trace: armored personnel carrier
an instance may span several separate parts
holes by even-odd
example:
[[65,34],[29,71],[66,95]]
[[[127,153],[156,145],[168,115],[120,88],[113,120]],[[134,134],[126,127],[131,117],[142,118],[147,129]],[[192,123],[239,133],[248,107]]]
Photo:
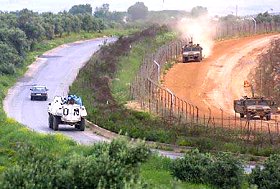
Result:
[[49,128],[53,129],[53,130],[57,131],[59,127],[59,124],[67,124],[73,126],[81,131],[85,131],[85,117],[87,116],[87,112],[85,107],[82,104],[81,98],[74,95],[70,95],[66,98],[64,98],[60,96],[56,96],[51,103],[50,102],[48,107],[49,121]]

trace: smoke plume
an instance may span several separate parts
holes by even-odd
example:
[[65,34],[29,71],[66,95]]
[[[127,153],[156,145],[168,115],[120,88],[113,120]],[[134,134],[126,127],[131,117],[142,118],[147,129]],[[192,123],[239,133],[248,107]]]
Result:
[[181,38],[185,39],[187,38],[188,39],[192,38],[194,44],[200,44],[203,49],[203,56],[207,57],[211,54],[214,43],[214,40],[213,40],[216,29],[216,27],[214,23],[210,21],[210,19],[206,16],[201,16],[201,17],[193,19],[194,18],[184,18],[179,21],[177,25],[176,30],[181,34]]

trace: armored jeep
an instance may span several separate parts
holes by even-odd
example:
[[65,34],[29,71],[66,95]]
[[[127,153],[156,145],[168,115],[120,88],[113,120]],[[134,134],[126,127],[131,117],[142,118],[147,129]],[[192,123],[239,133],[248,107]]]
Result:
[[182,48],[182,62],[185,63],[193,61],[198,61],[199,63],[202,59],[202,52],[203,48],[198,44],[193,44],[193,43],[192,39],[188,44],[183,47]]
[[54,99],[51,103],[50,102],[48,107],[49,121],[49,128],[53,129],[53,130],[57,131],[59,127],[59,124],[67,124],[73,126],[81,131],[85,131],[85,117],[87,116],[87,112],[85,108],[82,104],[81,98],[74,95],[71,95],[66,98],[59,96],[54,97]]
[[249,120],[256,116],[257,116],[261,119],[266,118],[266,120],[270,120],[271,118],[271,113],[275,113],[276,111],[276,105],[273,101],[265,99],[262,97],[254,97],[250,98],[246,96],[245,96],[238,100],[234,100],[234,109],[236,113],[239,113],[241,118],[244,118],[245,115],[248,120]]

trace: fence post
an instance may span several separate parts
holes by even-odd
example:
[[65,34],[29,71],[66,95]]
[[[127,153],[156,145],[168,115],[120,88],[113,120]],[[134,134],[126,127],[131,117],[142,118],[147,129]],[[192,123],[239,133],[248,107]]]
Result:
[[149,111],[151,114],[151,101],[154,99],[151,100],[153,94],[152,93],[152,84],[150,80],[148,79],[147,78],[148,86],[148,97],[149,95],[148,100]]
[[188,120],[188,105],[186,101],[184,101],[185,105],[185,112],[186,116],[185,114],[186,118],[186,123]]
[[174,103],[173,105],[174,101],[174,96],[175,96],[173,92],[169,89],[168,88],[166,89],[171,96],[170,103],[170,119],[173,115],[173,110],[174,112],[173,108],[174,110]]
[[207,128],[209,124],[210,123],[212,115],[211,117],[211,111],[210,107],[208,107],[209,113],[209,118],[207,124]]
[[157,67],[157,73],[158,79],[158,83],[160,83],[160,77],[161,67],[158,63],[158,62],[154,60],[153,63],[154,61],[154,63]]
[[197,106],[196,107],[196,121],[198,124],[199,116],[199,110]]
[[192,107],[192,121],[195,122],[195,108],[193,104],[191,105]]
[[221,112],[221,123],[223,129],[223,110],[224,109],[220,108]]

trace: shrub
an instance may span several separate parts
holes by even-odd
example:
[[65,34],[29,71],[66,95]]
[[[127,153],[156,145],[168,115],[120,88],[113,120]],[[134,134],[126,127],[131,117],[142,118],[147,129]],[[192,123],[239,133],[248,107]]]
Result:
[[25,146],[20,146],[20,153],[19,151],[20,157],[19,162],[15,166],[8,168],[4,171],[0,185],[0,188],[26,188],[30,189],[41,188],[52,188],[58,181],[61,175],[61,167],[57,162],[57,158],[49,153],[42,150],[36,148],[32,146],[27,145]]
[[231,188],[241,188],[242,183],[244,174],[243,173],[242,163],[235,158],[226,153],[222,153],[216,156],[216,157],[209,154],[205,154],[201,153],[197,150],[193,150],[185,154],[184,158],[175,160],[171,165],[171,171],[172,175],[183,181],[202,184],[209,184],[218,188],[226,189]]
[[141,163],[147,160],[150,155],[150,152],[146,146],[141,142],[129,143],[124,139],[118,139],[120,140],[115,140],[110,143],[105,143],[97,144],[91,147],[83,155],[77,154],[69,154],[68,156],[60,157],[40,149],[28,145],[23,147],[19,154],[22,158],[16,165],[6,169],[1,177],[0,188],[26,188],[30,189],[45,188],[82,188],[122,188],[145,187],[146,185],[139,179],[139,167]]
[[208,169],[208,183],[219,188],[227,189],[236,188],[241,188],[242,183],[244,174],[242,165],[240,161],[236,158],[233,157],[227,153],[219,153],[211,164]]
[[0,66],[0,72],[3,74],[10,74],[11,75],[15,73],[15,66],[12,64],[3,64],[1,65]]
[[196,150],[190,150],[192,151],[186,153],[183,159],[177,159],[172,163],[171,168],[171,174],[181,180],[194,183],[206,183],[207,179],[207,176],[208,168],[212,162],[211,157],[209,154],[203,154],[198,152],[200,151]]
[[280,188],[280,155],[278,154],[274,154],[276,155],[271,155],[265,162],[262,169],[260,166],[258,166],[254,169],[250,175],[250,179],[249,180],[251,185],[257,185],[259,189],[260,188],[271,189]]

